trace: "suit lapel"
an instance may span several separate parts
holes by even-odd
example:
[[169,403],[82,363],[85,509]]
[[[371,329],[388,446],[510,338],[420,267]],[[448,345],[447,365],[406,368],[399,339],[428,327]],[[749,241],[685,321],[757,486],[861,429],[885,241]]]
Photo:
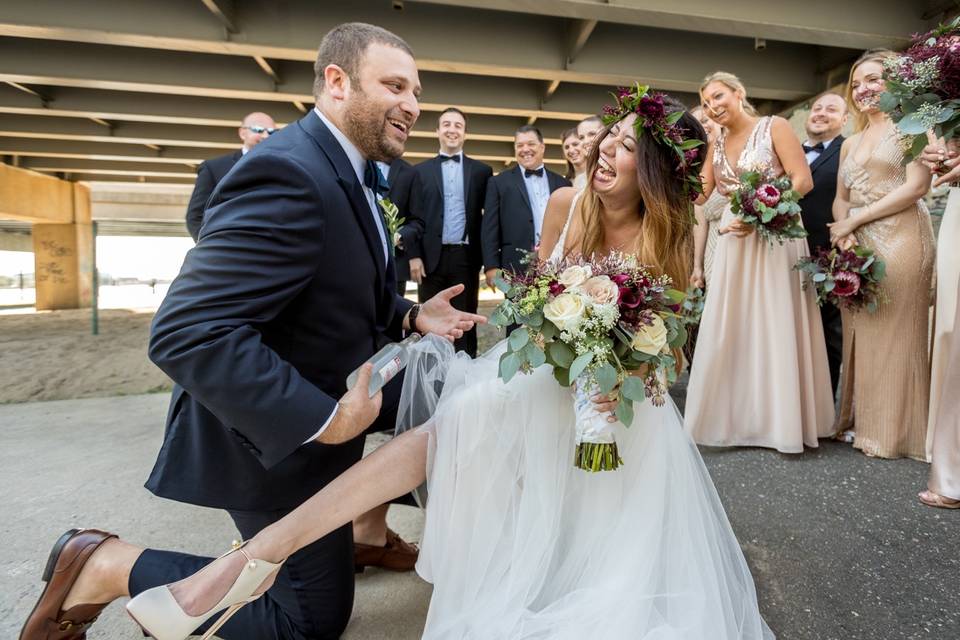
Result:
[[472,163],[473,161],[464,154],[461,157],[462,162],[463,180],[463,197],[465,209],[466,211],[470,211],[469,203],[468,200],[470,192],[470,184],[473,171]]
[[443,200],[443,187],[442,164],[440,157],[438,155],[427,162],[433,163],[430,168],[430,172],[433,176],[441,201]]
[[532,221],[533,217],[533,212],[532,207],[527,190],[521,166],[517,164],[514,169],[510,170],[514,172],[516,185],[526,205]]
[[814,171],[829,158],[838,153],[844,139],[843,136],[837,136],[831,143],[814,161],[810,166],[811,173]]
[[376,265],[379,282],[384,283],[388,265],[384,262],[382,245],[373,216],[380,214],[371,210],[355,172],[346,154],[334,136],[315,113],[309,113],[298,122],[306,133],[312,137],[333,166],[337,175],[337,181],[347,196],[356,219],[362,231],[367,244]]

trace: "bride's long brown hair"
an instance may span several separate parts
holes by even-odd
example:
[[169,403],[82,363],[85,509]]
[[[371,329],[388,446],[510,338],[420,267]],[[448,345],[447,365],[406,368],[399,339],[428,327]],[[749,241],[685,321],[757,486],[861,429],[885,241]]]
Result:
[[[689,195],[684,189],[684,180],[675,173],[676,158],[673,150],[659,144],[649,135],[640,135],[637,140],[637,178],[641,202],[637,214],[642,221],[640,234],[634,239],[633,247],[624,247],[623,252],[637,254],[640,262],[672,278],[674,287],[681,290],[686,288],[693,262],[692,205]],[[616,123],[612,123],[599,133],[588,160],[587,171],[587,185],[576,206],[582,230],[579,252],[586,257],[603,252],[605,243],[602,221],[602,204],[598,195],[592,188],[592,177],[597,167],[600,143]],[[684,138],[702,140],[697,161],[690,170],[699,172],[705,153],[707,137],[702,125],[681,103],[669,97],[664,101],[668,112],[684,110],[678,124],[684,129]]]

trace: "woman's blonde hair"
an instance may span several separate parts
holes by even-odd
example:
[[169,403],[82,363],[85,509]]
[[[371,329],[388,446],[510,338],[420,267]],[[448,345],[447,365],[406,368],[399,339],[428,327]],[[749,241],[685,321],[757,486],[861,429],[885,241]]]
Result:
[[707,86],[714,82],[718,82],[724,85],[731,90],[742,94],[742,105],[745,112],[751,116],[757,116],[759,115],[755,108],[747,99],[746,88],[740,79],[735,75],[731,73],[723,71],[715,71],[705,77],[700,86],[699,91],[699,96],[702,103],[704,98],[703,93]]
[[857,132],[862,131],[867,125],[868,120],[867,115],[861,112],[857,107],[854,101],[853,96],[852,83],[854,74],[857,68],[863,64],[869,62],[877,62],[882,65],[884,61],[897,55],[896,53],[890,50],[881,48],[866,50],[853,64],[850,70],[844,95],[848,108],[854,119],[854,130]]

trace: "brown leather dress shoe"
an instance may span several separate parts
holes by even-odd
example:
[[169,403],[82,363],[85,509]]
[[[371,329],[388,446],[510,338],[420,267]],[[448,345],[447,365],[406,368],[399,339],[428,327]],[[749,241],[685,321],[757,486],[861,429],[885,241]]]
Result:
[[366,567],[379,567],[390,571],[405,572],[413,569],[417,560],[419,551],[416,546],[405,541],[394,531],[387,529],[386,537],[387,541],[385,546],[378,546],[355,543],[355,569],[357,573],[362,573]]
[[62,604],[87,561],[101,544],[116,535],[94,529],[71,529],[60,537],[50,553],[42,578],[46,585],[37,603],[25,623],[19,636],[20,640],[84,640],[88,629],[96,620],[99,614],[110,603],[77,605],[66,611],[62,611]]

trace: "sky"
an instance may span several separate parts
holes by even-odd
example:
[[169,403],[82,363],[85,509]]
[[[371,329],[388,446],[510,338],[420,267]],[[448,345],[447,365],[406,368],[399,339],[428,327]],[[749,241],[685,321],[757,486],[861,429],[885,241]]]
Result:
[[[143,279],[171,280],[177,275],[186,253],[195,243],[188,237],[149,237],[101,236],[97,239],[97,263],[100,272],[115,277],[133,277]],[[32,273],[34,269],[33,252],[0,251],[0,275],[15,276],[19,273]]]

